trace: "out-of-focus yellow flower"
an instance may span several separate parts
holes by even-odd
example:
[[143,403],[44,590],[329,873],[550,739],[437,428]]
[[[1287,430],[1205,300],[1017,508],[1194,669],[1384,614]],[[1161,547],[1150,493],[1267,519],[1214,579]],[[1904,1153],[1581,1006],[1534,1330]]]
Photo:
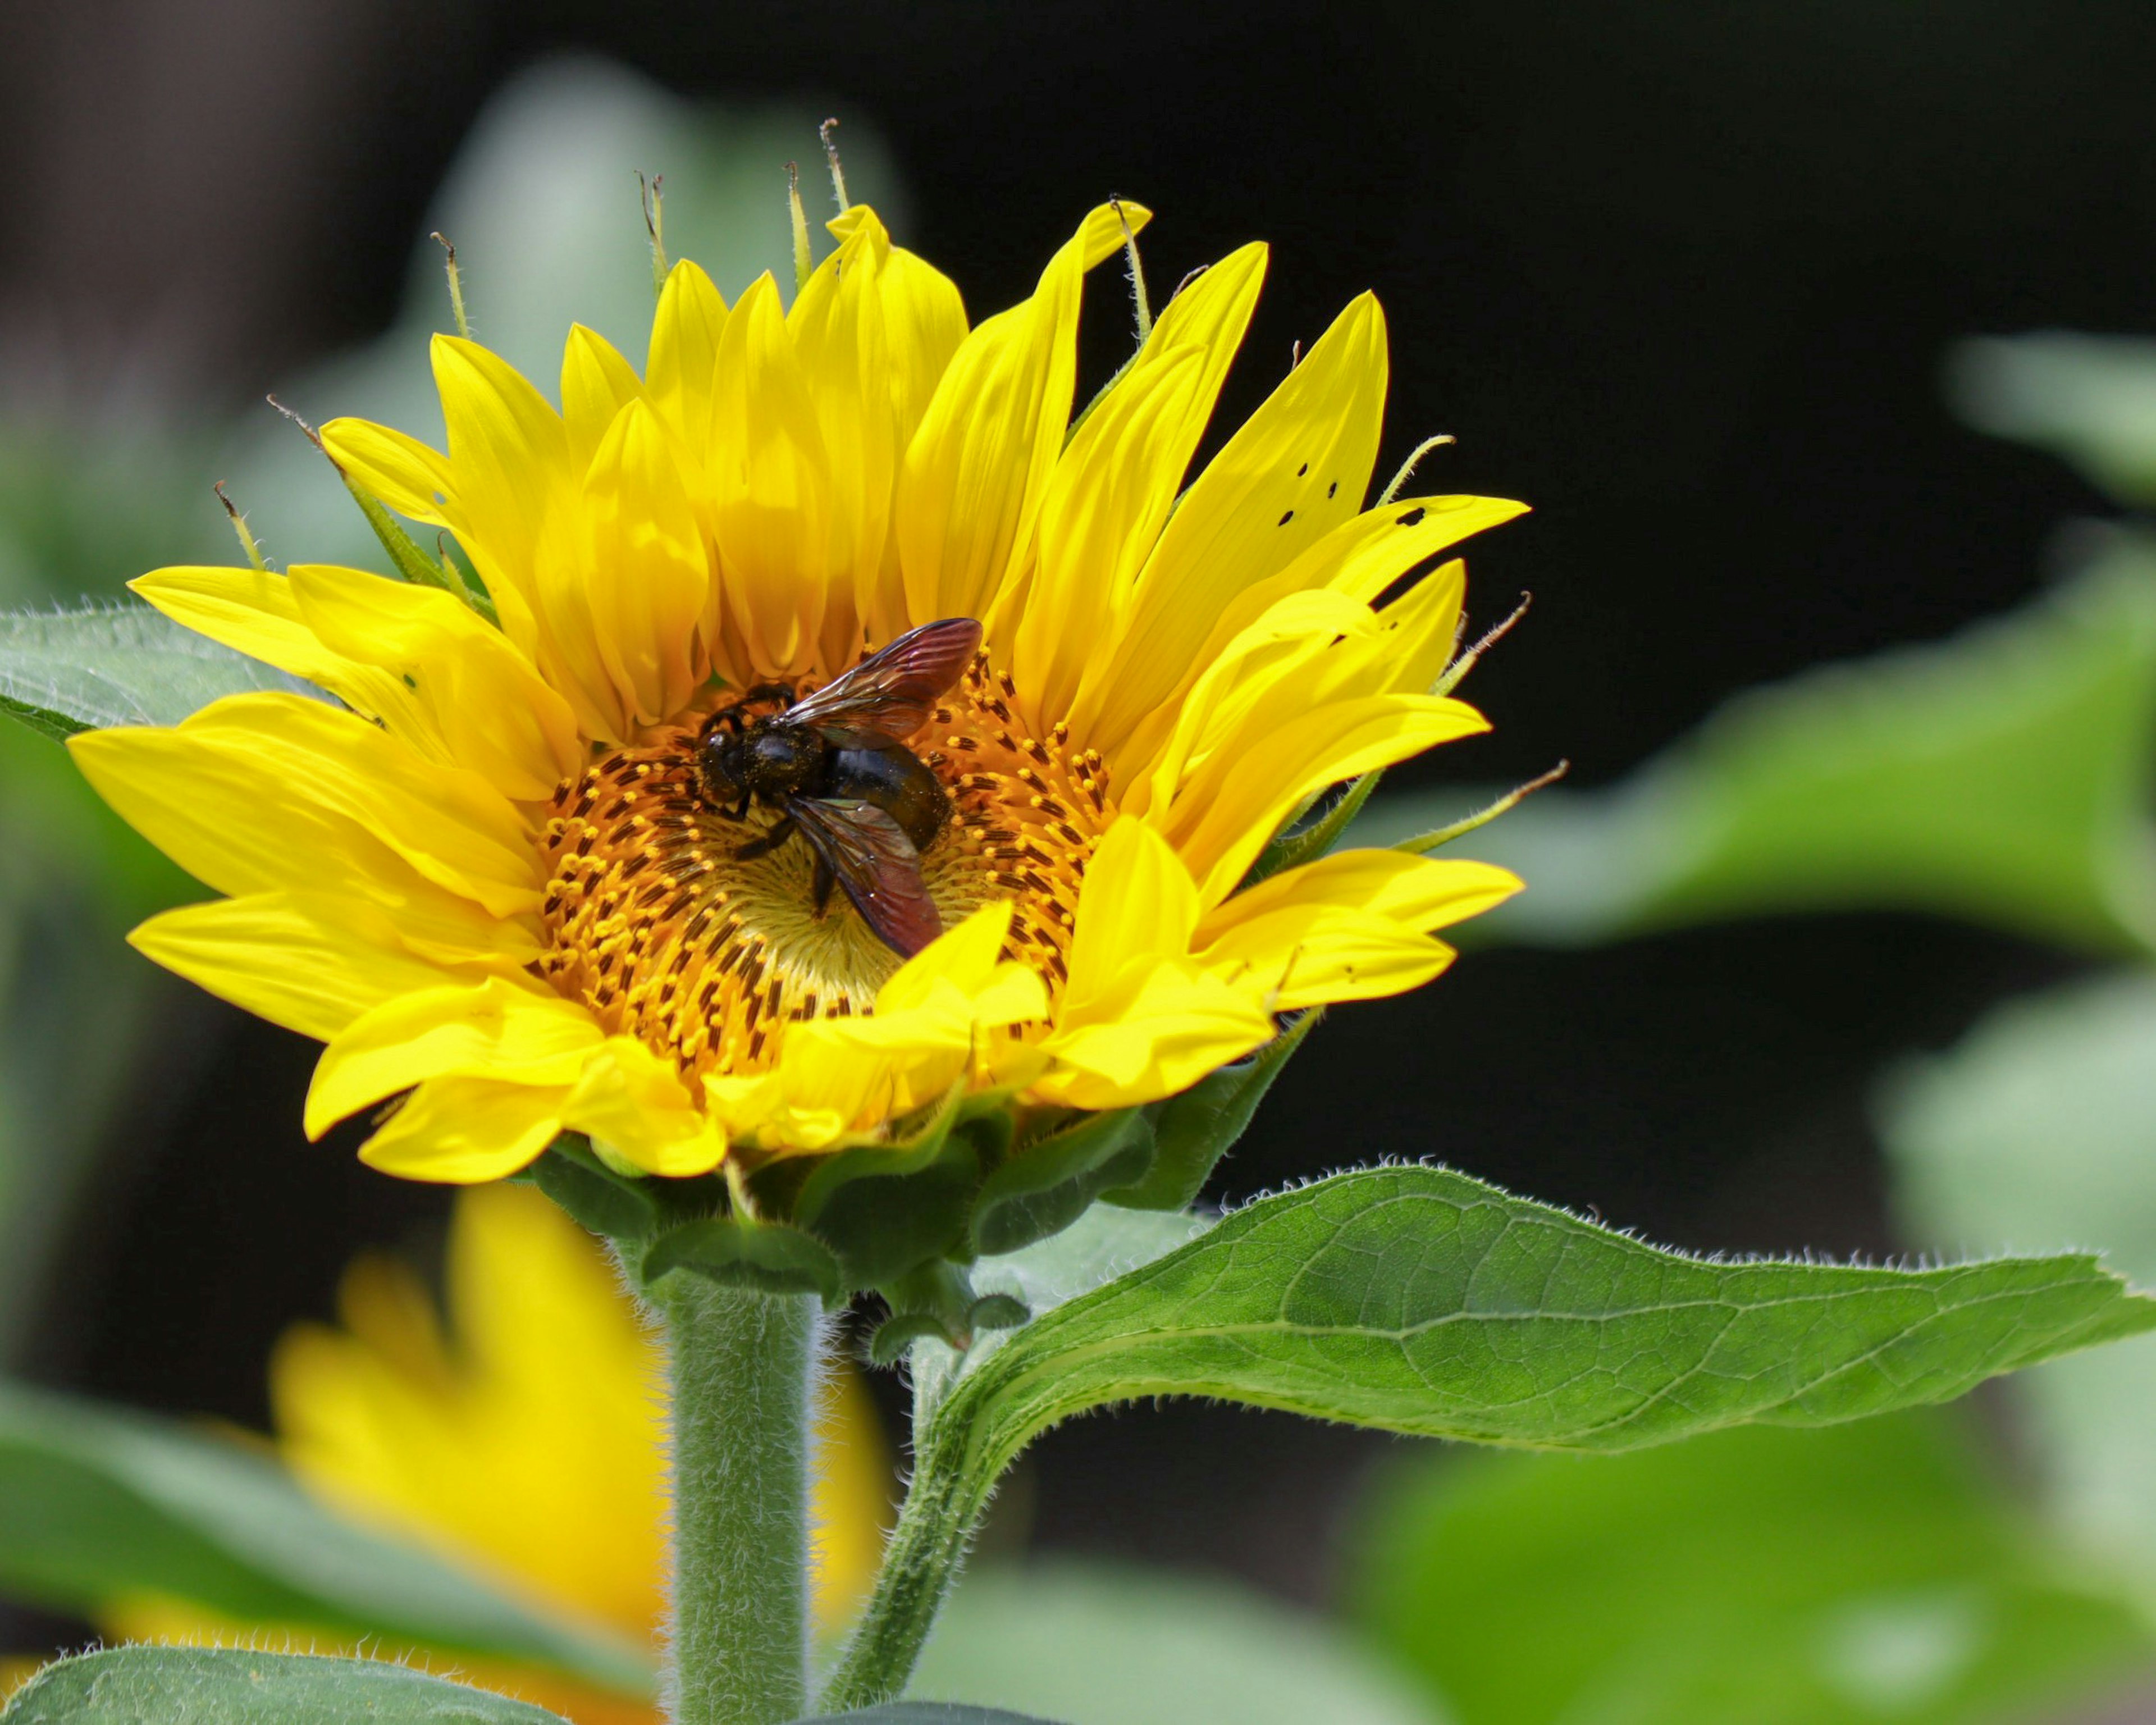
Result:
[[[281,1340],[270,1368],[278,1451],[304,1481],[339,1510],[496,1578],[519,1594],[657,1645],[665,1600],[662,1358],[599,1249],[579,1228],[528,1187],[497,1184],[461,1194],[446,1256],[447,1332],[418,1276],[400,1261],[363,1257],[348,1271],[340,1293],[341,1327],[299,1325]],[[821,1425],[814,1511],[819,1530],[814,1608],[824,1632],[842,1625],[866,1595],[878,1563],[895,1481],[890,1458],[859,1375],[844,1369],[831,1378]],[[542,1703],[584,1725],[646,1725],[659,1716],[650,1707],[579,1689],[545,1675],[459,1663],[480,1681]],[[234,1640],[262,1627],[215,1623],[167,1601],[117,1601],[102,1619],[107,1632],[129,1639]]]
[[[1256,300],[1268,253],[1249,244],[1188,282],[1109,388],[1072,424],[1081,285],[1148,216],[1128,204],[1096,208],[1050,262],[1032,298],[970,328],[957,289],[857,205],[829,223],[839,243],[788,309],[767,275],[730,307],[695,264],[675,266],[659,305],[643,372],[588,329],[569,336],[557,407],[485,347],[444,336],[433,349],[448,451],[355,419],[324,427],[325,447],[357,488],[459,544],[483,582],[500,626],[449,590],[337,568],[162,570],[136,589],[184,625],[320,684],[345,706],[269,692],[222,699],[176,728],[105,730],[73,739],[80,767],[125,818],[226,899],[155,917],[134,938],[156,960],[262,1016],[327,1041],[307,1109],[310,1132],[408,1092],[361,1152],[374,1166],[416,1178],[480,1182],[517,1170],[567,1128],[660,1175],[708,1172],[732,1147],[771,1156],[857,1142],[962,1081],[1035,1102],[1105,1110],[1163,1098],[1266,1042],[1281,1011],[1396,993],[1434,978],[1454,955],[1433,933],[1516,891],[1511,875],[1474,862],[1364,850],[1309,862],[1238,891],[1269,839],[1327,787],[1487,727],[1472,707],[1430,691],[1455,654],[1465,578],[1456,561],[1405,583],[1448,546],[1522,512],[1502,500],[1422,495],[1364,509],[1388,388],[1387,331],[1374,298],[1357,298],[1194,480],[1185,478]],[[767,683],[812,691],[916,625],[977,619],[986,644],[904,742],[939,778],[953,812],[916,860],[943,934],[905,963],[842,898],[821,911],[806,843],[742,855],[779,817],[760,803],[737,819],[704,788],[696,743],[717,708]]]

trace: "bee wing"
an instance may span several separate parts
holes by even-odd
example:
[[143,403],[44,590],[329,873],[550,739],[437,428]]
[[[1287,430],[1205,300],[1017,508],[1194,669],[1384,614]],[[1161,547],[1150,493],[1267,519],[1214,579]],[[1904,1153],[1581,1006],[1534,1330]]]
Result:
[[906,740],[926,721],[937,701],[954,685],[977,654],[982,637],[982,624],[970,618],[951,618],[924,624],[895,639],[881,650],[785,710],[787,722],[810,726],[837,746],[858,747]]
[[802,833],[826,865],[870,929],[903,957],[911,957],[942,932],[941,916],[924,884],[916,848],[891,814],[865,801],[789,798],[784,805]]

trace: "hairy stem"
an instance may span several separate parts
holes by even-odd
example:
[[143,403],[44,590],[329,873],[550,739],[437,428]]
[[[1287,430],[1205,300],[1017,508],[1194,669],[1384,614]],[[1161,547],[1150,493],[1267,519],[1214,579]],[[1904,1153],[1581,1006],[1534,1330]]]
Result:
[[673,1544],[671,1635],[665,1687],[668,1717],[674,1725],[779,1725],[807,1712],[809,1466],[819,1319],[815,1297],[724,1287],[679,1271],[662,1279],[652,1294],[666,1322],[670,1385]]
[[917,1457],[915,1474],[869,1605],[850,1640],[820,1702],[824,1711],[833,1713],[880,1705],[901,1695],[961,1566],[987,1497],[961,1467],[938,1465],[937,1456],[927,1452]]

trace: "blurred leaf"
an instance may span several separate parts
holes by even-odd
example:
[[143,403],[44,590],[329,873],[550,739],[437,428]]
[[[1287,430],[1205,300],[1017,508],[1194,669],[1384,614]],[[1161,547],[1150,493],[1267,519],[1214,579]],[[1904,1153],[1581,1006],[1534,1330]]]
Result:
[[[2071,584],[1943,643],[1807,672],[1784,685],[1742,695],[1690,737],[1615,786],[1597,792],[1545,791],[1476,836],[1475,854],[1522,872],[1530,889],[1476,926],[1491,937],[1558,944],[1587,943],[1722,918],[1851,907],[1917,909],[1958,916],[2097,951],[2156,947],[2156,850],[2148,798],[2156,751],[2156,549],[2122,535]],[[1483,798],[1379,794],[1353,830],[1355,843],[1387,844],[1439,824]]]
[[16,1695],[0,1717],[5,1725],[337,1725],[345,1720],[377,1725],[567,1725],[556,1715],[532,1705],[386,1662],[244,1651],[134,1646],[96,1651],[49,1666]]
[[1365,1505],[1353,1611],[1388,1652],[1422,1675],[1466,1725],[1856,1725],[1886,1719],[1938,1725],[2058,1705],[2156,1654],[2156,1637],[2123,1591],[2075,1577],[1984,1471],[1953,1418],[1929,1409],[1819,1432],[1739,1430],[1624,1457],[1472,1456],[1425,1450],[1382,1478]]
[[173,725],[225,694],[278,689],[321,697],[311,685],[183,629],[143,604],[121,603],[49,613],[18,613],[0,616],[0,710],[56,740],[86,729],[130,725]]
[[1077,1725],[1432,1725],[1441,1715],[1390,1669],[1329,1625],[1238,1587],[1129,1567],[1064,1563],[1036,1568],[980,1570],[960,1586],[930,1642],[910,1687],[916,1694],[1010,1706]]
[[1948,392],[1963,418],[1982,430],[2048,449],[2071,463],[2095,484],[2122,501],[2143,505],[2156,500],[2156,341],[2050,331],[2015,337],[1976,340],[1963,343],[1948,356]]
[[[1969,1246],[2100,1246],[2131,1275],[2156,1275],[2156,978],[2145,973],[2107,978],[2015,1002],[1992,1014],[1948,1055],[1909,1067],[1885,1088],[1878,1111],[1907,1226],[1917,1240],[1951,1250]],[[2156,1595],[2156,1337],[2144,1338],[2097,1356],[2048,1365],[2015,1386],[2054,1506],[2082,1538],[2131,1567]]]
[[894,1702],[870,1708],[794,1722],[794,1725],[1049,1725],[1049,1722],[1041,1721],[1003,1709],[942,1702]]
[[117,1596],[151,1593],[191,1602],[233,1620],[298,1625],[546,1666],[623,1693],[646,1692],[651,1676],[644,1655],[598,1627],[556,1621],[431,1555],[366,1532],[328,1514],[277,1466],[233,1445],[147,1419],[16,1385],[0,1386],[0,1591],[28,1603],[86,1615]]

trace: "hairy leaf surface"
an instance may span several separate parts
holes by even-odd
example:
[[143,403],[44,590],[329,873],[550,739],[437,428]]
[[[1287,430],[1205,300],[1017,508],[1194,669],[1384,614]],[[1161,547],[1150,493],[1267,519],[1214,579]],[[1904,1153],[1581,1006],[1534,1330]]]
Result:
[[1748,1421],[1810,1426],[1957,1396],[1988,1376],[2156,1324],[2156,1301],[2134,1293],[2089,1255],[2005,1259],[1918,1271],[1781,1261],[1711,1262],[1665,1250],[1440,1168],[1409,1167],[1354,1171],[1253,1204],[1187,1245],[1040,1317],[957,1381],[944,1399],[930,1447],[958,1445],[967,1471],[995,1472],[1039,1430],[1087,1409],[1156,1394],[1210,1396],[1413,1434],[1546,1448],[1617,1451]]
[[143,604],[126,603],[47,613],[16,613],[0,617],[0,710],[56,740],[84,730],[133,725],[171,726],[225,695],[275,689],[318,696],[311,685],[187,630]]
[[333,1725],[364,1721],[368,1725],[566,1725],[557,1715],[530,1704],[387,1662],[238,1651],[131,1646],[95,1652],[51,1665],[18,1692],[0,1717],[5,1725]]

